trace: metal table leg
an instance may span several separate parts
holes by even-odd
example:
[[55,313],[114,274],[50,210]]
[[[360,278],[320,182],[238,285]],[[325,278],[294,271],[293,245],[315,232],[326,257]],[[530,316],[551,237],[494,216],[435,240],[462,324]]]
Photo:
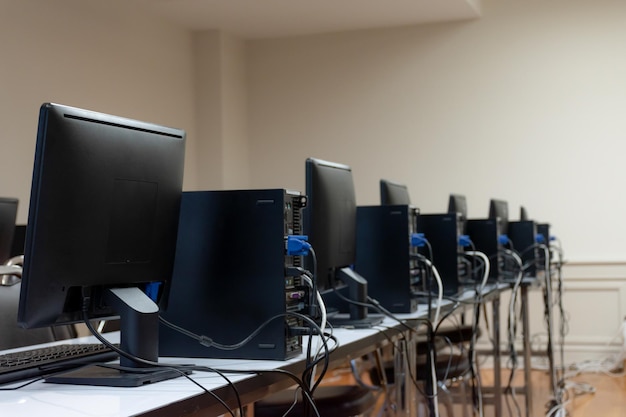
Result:
[[498,295],[492,300],[493,330],[493,349],[494,371],[494,413],[495,417],[502,417],[502,387],[501,372],[500,325],[500,296]]
[[522,322],[524,366],[524,388],[526,412],[525,416],[530,417],[532,412],[532,400],[531,363],[531,351],[528,306],[528,286],[522,285],[520,289],[521,293],[521,308]]

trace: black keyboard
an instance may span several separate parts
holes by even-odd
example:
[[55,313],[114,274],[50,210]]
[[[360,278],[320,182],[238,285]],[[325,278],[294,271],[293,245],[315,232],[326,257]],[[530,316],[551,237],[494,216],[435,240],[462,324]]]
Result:
[[95,343],[93,344],[63,344],[54,346],[37,348],[18,352],[0,355],[0,385],[21,380],[31,379],[78,367],[86,364],[108,362],[119,358],[117,354],[102,344]]

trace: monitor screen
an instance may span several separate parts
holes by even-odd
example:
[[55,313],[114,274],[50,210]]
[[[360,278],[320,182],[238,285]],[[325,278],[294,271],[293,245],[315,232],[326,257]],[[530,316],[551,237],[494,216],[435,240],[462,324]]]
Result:
[[508,222],[509,218],[508,211],[508,205],[507,201],[498,199],[491,199],[489,209],[489,218],[494,219],[499,218],[501,227],[500,234],[506,234],[508,230]]
[[380,179],[380,189],[381,205],[410,205],[410,199],[408,189],[406,185],[398,183],[383,179]]
[[[40,111],[26,236],[22,286],[18,316],[19,325],[26,328],[75,323],[89,319],[121,317],[121,349],[135,350],[130,354],[154,361],[158,358],[158,307],[155,323],[139,321],[132,327],[137,309],[152,308],[151,300],[141,291],[150,283],[163,283],[170,279],[173,267],[184,165],[185,131],[65,106],[47,103],[42,105]],[[136,366],[134,362],[121,358],[123,365]]]
[[11,257],[13,240],[15,231],[18,203],[18,199],[12,198],[0,197],[0,265],[7,261]]

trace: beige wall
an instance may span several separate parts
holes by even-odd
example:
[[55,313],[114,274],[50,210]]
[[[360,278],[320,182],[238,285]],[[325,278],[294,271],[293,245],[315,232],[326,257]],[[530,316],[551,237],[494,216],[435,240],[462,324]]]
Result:
[[565,244],[569,260],[624,260],[626,223],[620,219],[626,207],[622,191],[626,127],[622,114],[626,106],[626,55],[622,53],[626,30],[623,21],[626,5],[618,0],[600,0],[592,4],[581,0],[515,2],[485,1],[482,19],[466,22],[247,42],[217,31],[194,33],[131,10],[115,11],[75,0],[13,2],[4,0],[0,17],[0,89],[0,142],[9,156],[0,167],[3,195],[17,196],[22,202],[18,221],[25,222],[38,106],[44,101],[53,101],[185,128],[189,133],[185,189],[272,187],[304,188],[304,159],[311,155],[353,165],[359,205],[378,202],[378,179],[387,178],[408,183],[414,203],[425,212],[444,211],[449,192],[465,193],[471,217],[485,217],[489,197],[507,198],[514,218],[523,203],[534,218],[548,221]]
[[[248,42],[248,119],[251,184],[255,187],[283,186],[304,190],[304,158],[311,156],[347,163],[353,166],[358,204],[378,204],[378,179],[387,178],[407,183],[414,203],[425,213],[445,211],[449,192],[466,194],[470,217],[486,217],[490,197],[508,199],[512,218],[517,219],[521,203],[535,219],[552,223],[554,233],[561,239],[569,265],[564,271],[564,305],[569,318],[565,352],[566,362],[605,357],[622,346],[618,331],[626,312],[626,276],[623,265],[626,260],[626,163],[626,53],[626,3],[618,0],[587,1],[583,0],[523,1],[484,0],[482,18],[476,21]],[[546,348],[541,291],[533,290],[530,297],[531,329],[537,349]],[[508,305],[504,296],[502,316],[504,324]]]
[[252,185],[256,187],[282,186],[304,189],[304,158],[312,155],[353,165],[358,204],[377,204],[380,177],[408,183],[413,202],[425,212],[445,211],[449,192],[467,194],[470,217],[486,217],[490,197],[508,199],[512,218],[517,218],[522,203],[534,219],[552,222],[554,232],[563,240],[569,260],[624,260],[626,256],[626,195],[624,191],[626,140],[626,55],[623,50],[626,43],[626,3],[617,0],[487,1],[483,3],[483,18],[472,21],[414,27],[249,42],[248,64],[249,80],[249,121]]
[[223,188],[236,189],[249,188],[247,110],[246,50],[244,41],[219,31],[205,31],[194,33],[195,105],[198,134],[198,151],[193,157],[197,164],[195,172],[195,189],[216,189]]
[[[194,95],[192,57],[192,35],[186,30],[130,10],[99,7],[93,2],[74,0],[36,0],[22,1],[0,0],[0,148],[3,152],[0,167],[0,195],[18,197],[20,201],[18,222],[26,223],[39,106],[44,102],[50,101],[186,129],[188,133],[188,155],[194,155]],[[186,182],[192,182],[196,162],[187,157]]]
[[[483,1],[483,17],[477,21],[247,42],[217,31],[194,33],[134,11],[100,7],[82,0],[0,0],[0,146],[3,162],[0,166],[0,194],[21,199],[19,222],[26,222],[38,106],[47,100],[184,128],[188,131],[185,189],[276,187],[304,190],[304,158],[315,156],[353,165],[359,204],[375,204],[378,200],[378,180],[383,177],[408,183],[414,203],[427,213],[444,211],[449,192],[466,193],[471,217],[485,217],[489,197],[507,198],[514,218],[523,203],[534,218],[550,221],[563,243],[567,258],[574,261],[566,271],[566,308],[574,311],[568,348],[571,355],[605,354],[626,311],[626,252],[625,189],[626,114],[626,3],[620,0]],[[532,310],[541,313],[541,301],[534,296]],[[542,331],[541,320],[535,316],[535,331]],[[600,263],[576,263],[587,259]]]

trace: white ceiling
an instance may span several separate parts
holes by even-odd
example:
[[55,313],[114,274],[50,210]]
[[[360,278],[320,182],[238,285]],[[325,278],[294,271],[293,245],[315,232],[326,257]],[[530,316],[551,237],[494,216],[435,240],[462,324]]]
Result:
[[280,37],[361,29],[411,25],[426,23],[478,18],[480,14],[480,0],[130,0],[136,5],[151,13],[155,13],[193,30],[203,30],[216,29],[248,39],[257,38]]

